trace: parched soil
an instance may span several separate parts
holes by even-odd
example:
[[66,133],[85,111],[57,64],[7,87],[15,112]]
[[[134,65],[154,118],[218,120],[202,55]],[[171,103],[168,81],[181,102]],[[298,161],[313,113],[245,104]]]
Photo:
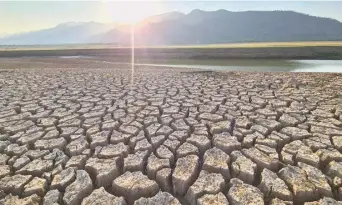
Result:
[[264,73],[242,72],[217,72],[183,69],[136,67],[132,74],[129,66],[119,65],[77,64],[76,60],[43,60],[38,63],[31,59],[31,64],[1,62],[0,75],[0,204],[78,204],[191,205],[228,204],[236,205],[253,204],[339,204],[342,197],[342,75],[317,73]]

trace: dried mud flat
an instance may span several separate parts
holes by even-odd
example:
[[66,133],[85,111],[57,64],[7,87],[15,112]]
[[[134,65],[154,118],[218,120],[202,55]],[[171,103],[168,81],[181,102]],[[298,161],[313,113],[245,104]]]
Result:
[[228,204],[238,205],[247,204],[341,204],[342,195],[342,98],[341,92],[342,76],[335,74],[311,74],[230,72],[226,73],[200,72],[195,70],[140,67],[136,69],[132,83],[130,69],[109,65],[102,69],[80,68],[0,69],[0,204],[71,204],[103,204],[166,205],[187,204],[191,205]]

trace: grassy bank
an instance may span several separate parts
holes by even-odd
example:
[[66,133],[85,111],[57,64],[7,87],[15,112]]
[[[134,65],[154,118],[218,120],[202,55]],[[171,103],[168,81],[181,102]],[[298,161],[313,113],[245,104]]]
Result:
[[[142,46],[136,45],[135,48],[157,48],[164,49],[171,48],[169,49],[184,48],[244,48],[258,48],[281,47],[342,47],[342,41],[303,41],[301,42],[262,42],[240,43],[213,44],[195,45],[185,45],[163,46]],[[121,48],[123,49],[132,48],[128,46],[118,46],[114,44],[69,44],[67,45],[17,45],[19,46],[13,45],[0,45],[0,51],[11,51],[34,50],[66,50],[70,49],[72,50],[77,49],[75,50],[82,49],[116,49]]]

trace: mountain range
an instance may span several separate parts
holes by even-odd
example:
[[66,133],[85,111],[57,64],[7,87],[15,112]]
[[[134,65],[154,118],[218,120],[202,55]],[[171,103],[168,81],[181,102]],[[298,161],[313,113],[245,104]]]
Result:
[[[256,11],[234,12],[224,10],[210,11],[194,10],[188,14],[184,14],[179,12],[172,12],[149,17],[136,24],[134,28],[135,45],[181,45],[204,44],[213,44],[239,42],[258,42],[293,41],[333,41],[342,40],[342,23],[334,19],[312,16],[291,11]],[[51,28],[24,33],[8,36],[0,38],[0,45],[37,45],[70,44],[107,43],[119,45],[129,45],[131,40],[131,26],[114,23],[80,22],[67,22]]]

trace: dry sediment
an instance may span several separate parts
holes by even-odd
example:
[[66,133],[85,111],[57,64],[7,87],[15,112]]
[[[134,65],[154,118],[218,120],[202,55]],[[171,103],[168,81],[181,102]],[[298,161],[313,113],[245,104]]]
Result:
[[0,69],[0,204],[104,204],[108,203],[145,205],[150,204],[192,204],[323,204],[327,203],[338,204],[342,199],[342,99],[341,95],[342,75],[317,73],[296,73],[294,78],[291,73],[201,72],[197,70],[137,67],[132,82],[130,69],[111,65],[104,68],[81,68],[75,64],[75,68]]

